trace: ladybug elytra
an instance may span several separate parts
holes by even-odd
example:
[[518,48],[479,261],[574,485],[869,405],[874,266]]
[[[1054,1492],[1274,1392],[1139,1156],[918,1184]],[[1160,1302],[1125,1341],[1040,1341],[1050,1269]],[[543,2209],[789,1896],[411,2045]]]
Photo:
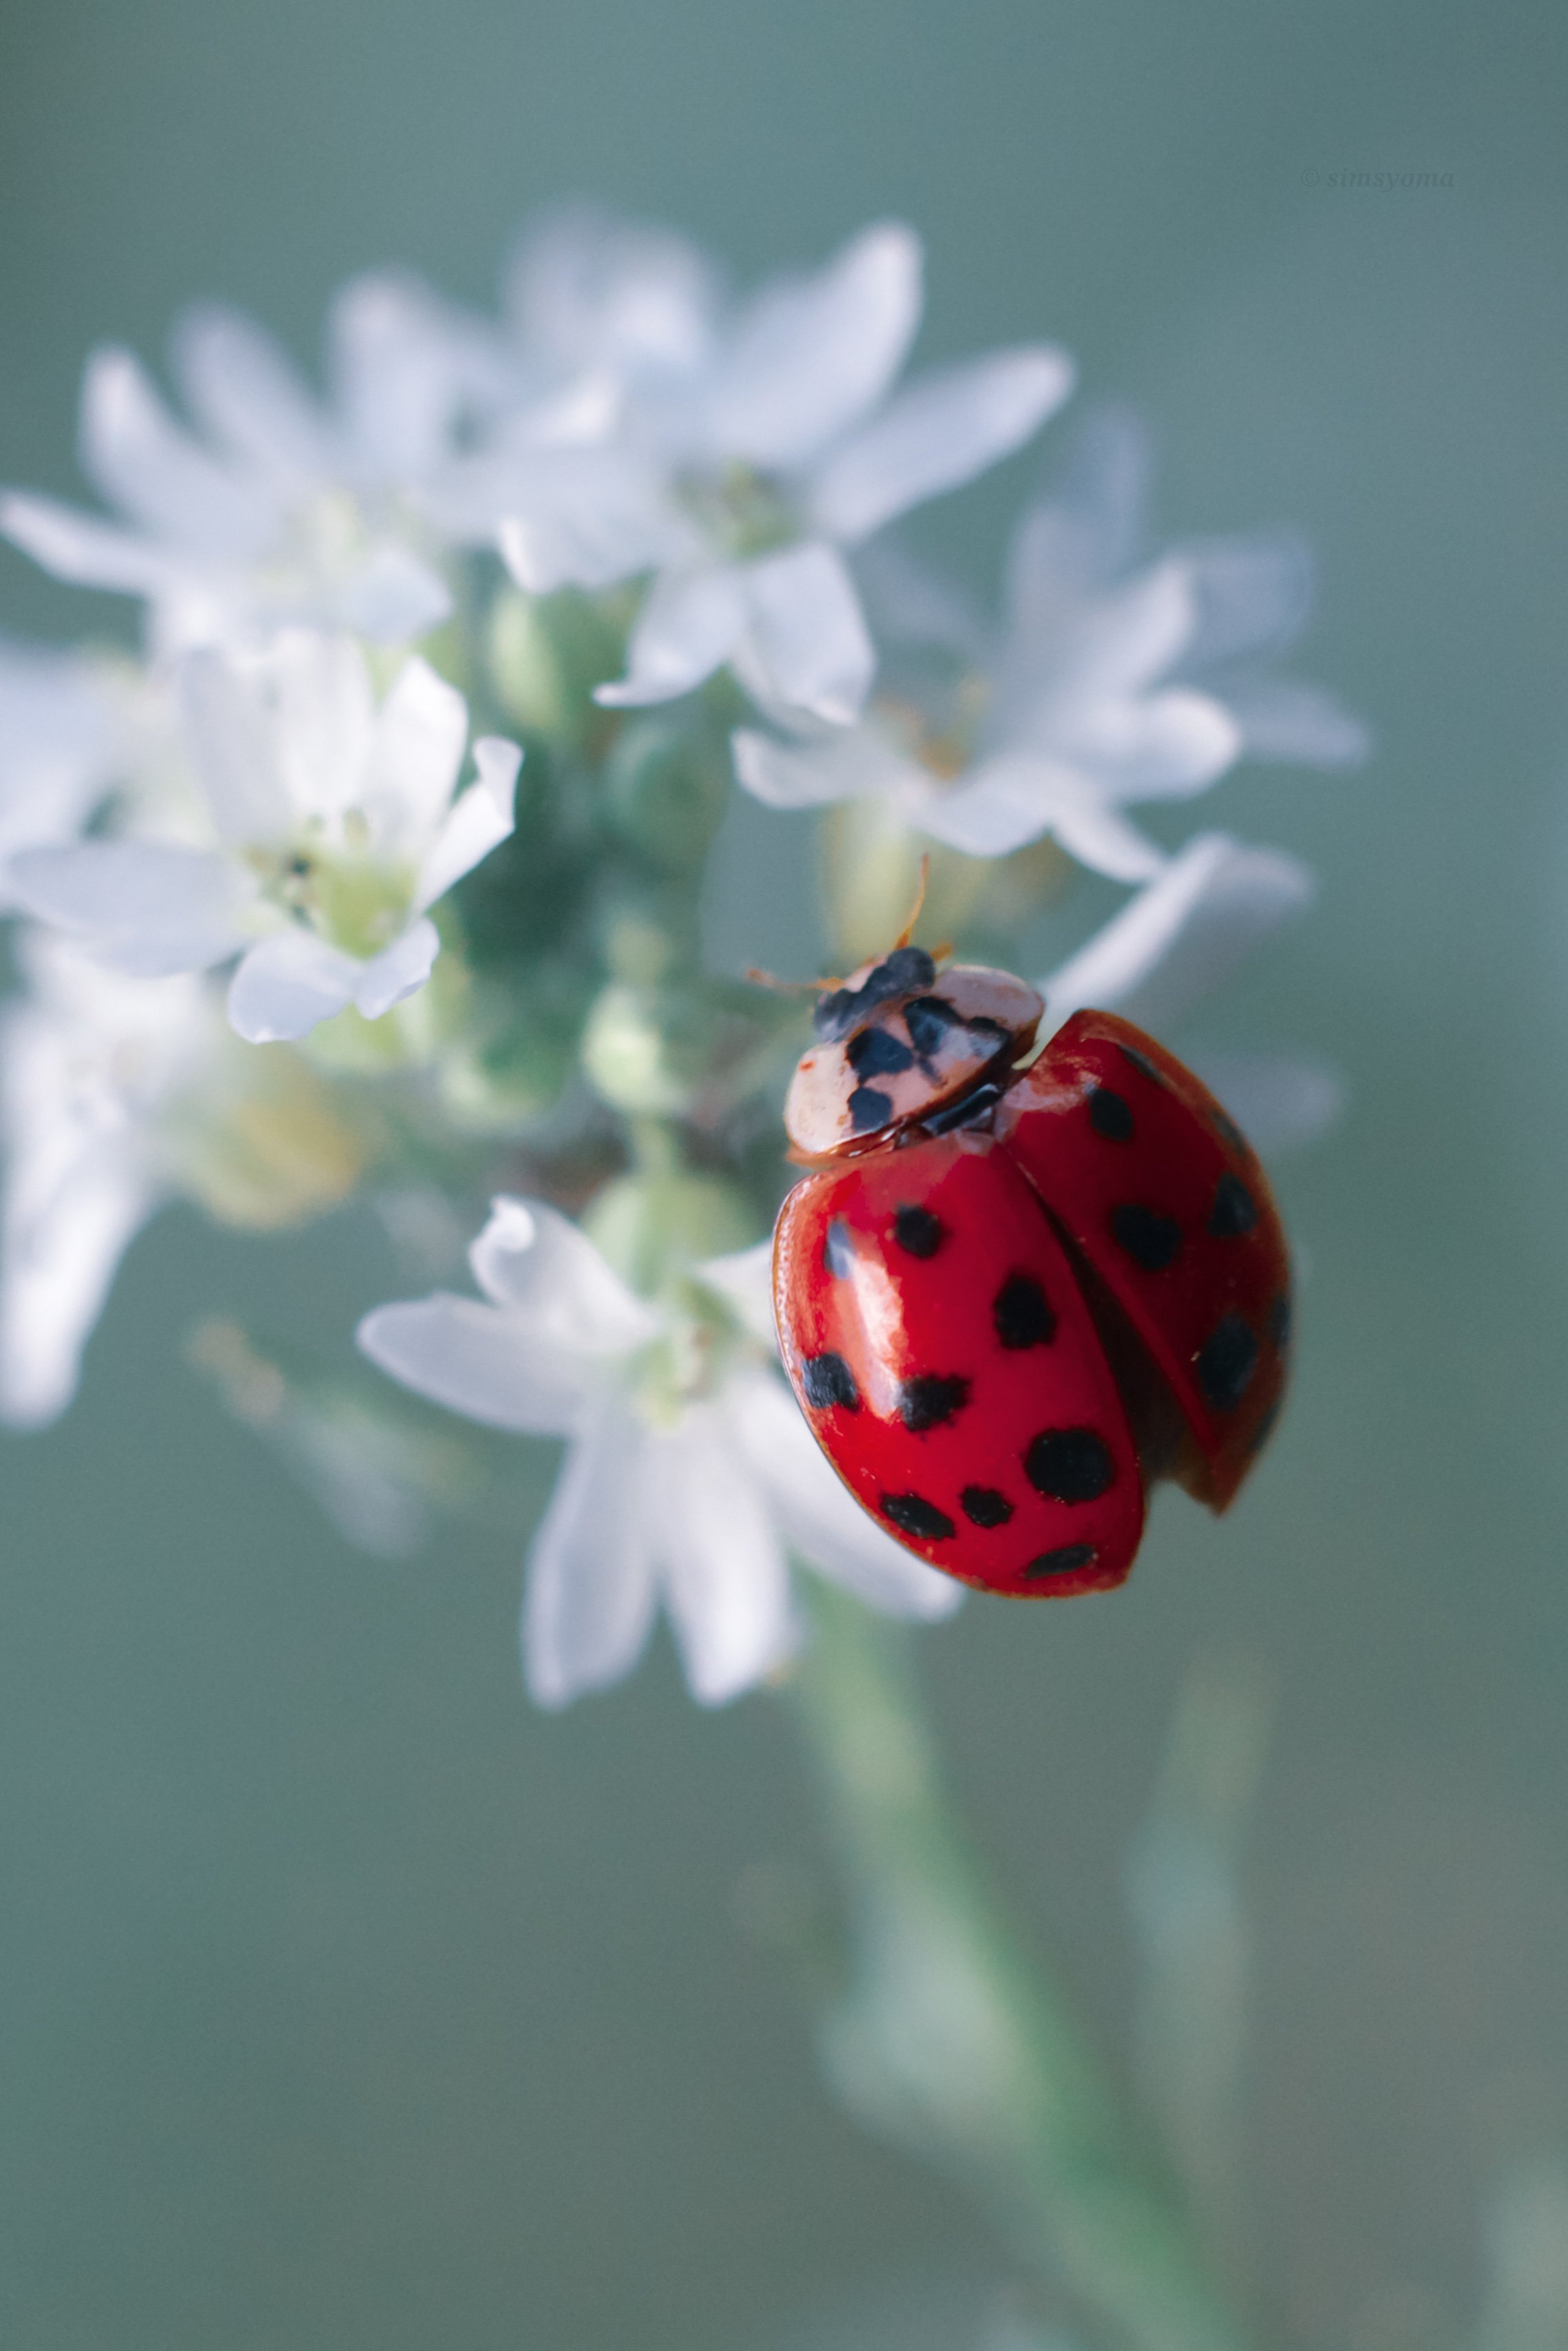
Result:
[[1153,1481],[1170,1477],[1218,1512],[1228,1505],[1270,1429],[1284,1386],[1291,1292],[1286,1239],[1261,1166],[1237,1128],[1196,1077],[1158,1043],[1116,1015],[1081,1010],[1028,1061],[1045,1006],[1037,991],[1011,975],[975,966],[948,966],[904,943],[818,999],[815,1043],[798,1065],[784,1113],[795,1156],[812,1169],[785,1199],[775,1231],[773,1295],[783,1363],[817,1441],[856,1499],[908,1549],[967,1583],[1010,1595],[1061,1595],[1120,1584],[1131,1572]]

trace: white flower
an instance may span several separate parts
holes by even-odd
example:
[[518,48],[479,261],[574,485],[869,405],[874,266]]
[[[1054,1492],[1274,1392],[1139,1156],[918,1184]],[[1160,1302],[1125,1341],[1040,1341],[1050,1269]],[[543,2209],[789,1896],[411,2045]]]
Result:
[[711,1262],[657,1304],[633,1296],[582,1232],[549,1207],[502,1196],[469,1254],[483,1301],[444,1293],[376,1309],[360,1326],[359,1344],[380,1367],[422,1395],[493,1427],[566,1436],[570,1444],[560,1479],[531,1550],[522,1635],[528,1687],[539,1702],[554,1706],[624,1677],[643,1650],[661,1599],[669,1613],[693,1693],[705,1705],[727,1702],[787,1660],[800,1636],[789,1589],[787,1547],[871,1604],[898,1615],[938,1618],[958,1604],[960,1587],[907,1554],[859,1508],[825,1461],[764,1345],[772,1350],[767,1246]]
[[999,857],[1049,832],[1081,863],[1127,882],[1157,872],[1163,854],[1124,813],[1135,802],[1188,798],[1210,786],[1245,753],[1332,767],[1353,763],[1365,749],[1363,730],[1316,691],[1257,676],[1252,664],[1298,629],[1310,597],[1307,559],[1295,541],[1269,539],[1198,544],[1130,570],[1145,472],[1142,439],[1125,420],[1106,416],[1085,440],[1075,476],[1026,515],[1013,543],[1002,642],[988,661],[959,613],[906,567],[893,578],[898,609],[888,612],[964,667],[956,684],[886,699],[858,726],[792,744],[747,729],[735,737],[737,775],[758,799],[789,809],[869,795],[883,797],[911,829],[976,857]]
[[242,955],[229,994],[230,1019],[251,1042],[296,1038],[350,1004],[373,1020],[425,983],[441,946],[426,909],[512,830],[519,750],[494,737],[474,745],[478,780],[453,799],[467,733],[465,700],[418,658],[408,661],[378,709],[364,657],[351,641],[286,632],[264,653],[192,653],[182,671],[186,726],[214,843],[209,849],[127,837],[22,853],[11,862],[15,893],[34,914],[66,928],[118,969],[145,975],[199,969]]
[[0,530],[59,578],[146,599],[153,644],[161,653],[244,640],[280,622],[347,629],[389,643],[416,637],[445,616],[451,601],[418,493],[444,460],[465,381],[478,364],[475,334],[417,283],[389,276],[355,279],[338,297],[329,318],[327,402],[317,401],[268,336],[239,313],[208,308],[187,317],[175,341],[175,371],[197,431],[180,424],[133,354],[111,346],[93,353],[84,377],[80,426],[81,465],[119,517],[109,521],[30,492],[0,497]]
[[7,861],[17,850],[75,840],[114,776],[120,733],[116,698],[98,665],[78,655],[0,642],[0,911],[10,906]]
[[874,651],[843,554],[919,501],[964,483],[1025,441],[1071,389],[1071,365],[1055,347],[1034,343],[941,371],[893,391],[920,319],[921,249],[912,231],[894,224],[868,228],[815,274],[779,280],[727,313],[699,256],[658,232],[625,232],[575,214],[527,257],[519,310],[541,346],[540,367],[578,368],[607,388],[604,435],[578,448],[516,460],[512,475],[482,458],[476,472],[486,501],[513,507],[499,543],[519,585],[539,593],[569,581],[595,588],[652,569],[656,575],[632,635],[627,678],[600,689],[600,700],[618,707],[660,702],[688,692],[726,662],[766,708],[838,724],[856,717],[873,675]]
[[[1285,852],[1247,846],[1220,832],[1197,836],[1075,954],[1036,984],[1046,1001],[1043,1038],[1082,1008],[1115,1011],[1164,1037],[1224,982],[1258,945],[1311,904],[1316,889],[1309,869]],[[1270,1157],[1313,1139],[1333,1123],[1343,1103],[1343,1089],[1336,1074],[1318,1061],[1278,1055],[1197,1053],[1187,1058],[1260,1153]]]
[[56,1417],[74,1394],[81,1348],[96,1321],[121,1254],[168,1190],[160,1122],[177,1101],[193,1096],[206,1076],[223,1028],[205,987],[193,977],[132,980],[111,975],[47,934],[24,934],[15,947],[30,991],[5,1007],[0,1029],[0,1140],[6,1162],[0,1222],[0,1416],[34,1426]]

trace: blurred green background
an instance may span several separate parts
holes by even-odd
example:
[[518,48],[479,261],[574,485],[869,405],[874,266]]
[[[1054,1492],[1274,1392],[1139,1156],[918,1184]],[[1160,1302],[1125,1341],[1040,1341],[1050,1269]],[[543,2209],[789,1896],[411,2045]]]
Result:
[[[1241,1646],[1268,1662],[1280,1714],[1251,1871],[1260,1973],[1250,2116],[1261,2261],[1281,2334],[1378,2351],[1452,2341],[1476,2295],[1481,2209],[1500,2164],[1568,2132],[1568,16],[1545,5],[947,0],[522,0],[13,2],[0,19],[0,476],[72,494],[75,387],[87,347],[117,336],[153,357],[183,300],[218,294],[249,306],[311,359],[324,298],[354,267],[401,258],[476,300],[525,209],[577,192],[669,218],[727,253],[741,276],[820,255],[867,217],[906,214],[929,240],[928,358],[1047,331],[1077,350],[1089,392],[1134,401],[1158,430],[1160,527],[1177,534],[1299,523],[1322,551],[1322,610],[1302,664],[1368,716],[1380,747],[1359,778],[1244,771],[1207,804],[1215,820],[1301,852],[1323,875],[1322,906],[1208,1016],[1207,1042],[1291,1042],[1337,1059],[1352,1090],[1340,1133],[1281,1171],[1283,1197],[1311,1268],[1295,1406],[1252,1491],[1221,1529],[1169,1498],[1126,1593],[1060,1609],[974,1604],[923,1650],[977,1833],[1108,2044],[1123,2046],[1131,1976],[1117,1882],[1182,1673],[1197,1652]],[[395,1280],[370,1221],[343,1218],[297,1243],[234,1243],[176,1212],[133,1250],[67,1422],[3,1450],[0,1756],[5,1917],[0,1961],[0,2340],[36,2351],[582,2351],[960,2341],[963,2300],[1007,2273],[966,2209],[842,2123],[817,2089],[800,2016],[737,1922],[747,1870],[779,1857],[815,1871],[816,1837],[782,1708],[766,1697],[707,1719],[688,1705],[664,1648],[630,1687],[555,1720],[525,1709],[512,1632],[522,1530],[377,1563],[340,1543],[179,1360],[199,1312],[326,1333]],[[1033,455],[933,517],[928,540],[987,585]],[[0,625],[47,634],[124,622],[0,553]],[[1453,173],[1443,191],[1332,191],[1340,170]],[[733,872],[765,836],[756,817],[731,841]]]

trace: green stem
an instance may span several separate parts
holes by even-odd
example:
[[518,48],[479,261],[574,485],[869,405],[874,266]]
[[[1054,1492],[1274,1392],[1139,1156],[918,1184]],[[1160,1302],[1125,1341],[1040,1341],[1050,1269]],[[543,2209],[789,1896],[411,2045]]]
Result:
[[1143,2152],[1058,1986],[1026,1953],[990,1900],[944,1789],[902,1630],[820,1584],[812,1593],[813,1637],[791,1686],[849,1889],[852,1979],[821,2023],[823,2063],[832,2089],[861,2121],[961,2181],[981,2203],[1015,2252],[1070,2291],[1105,2339],[1137,2351],[1245,2351],[1247,2334],[1225,2298],[1170,2187]]

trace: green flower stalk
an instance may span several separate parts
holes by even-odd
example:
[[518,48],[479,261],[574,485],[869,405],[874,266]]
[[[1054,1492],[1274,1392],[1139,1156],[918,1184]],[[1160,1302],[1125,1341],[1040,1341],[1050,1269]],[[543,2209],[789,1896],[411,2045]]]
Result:
[[1013,2252],[1072,2297],[1102,2342],[1148,2351],[1242,2351],[1249,2338],[1183,2209],[1181,2193],[1130,2119],[1056,1983],[1022,1947],[994,1905],[944,1787],[904,1639],[893,1628],[826,1591],[813,1596],[813,1637],[789,1685],[845,1884],[851,1959],[849,1981],[821,2019],[820,2043],[826,2076],[843,2104],[867,2126],[953,2178],[977,2199]]

